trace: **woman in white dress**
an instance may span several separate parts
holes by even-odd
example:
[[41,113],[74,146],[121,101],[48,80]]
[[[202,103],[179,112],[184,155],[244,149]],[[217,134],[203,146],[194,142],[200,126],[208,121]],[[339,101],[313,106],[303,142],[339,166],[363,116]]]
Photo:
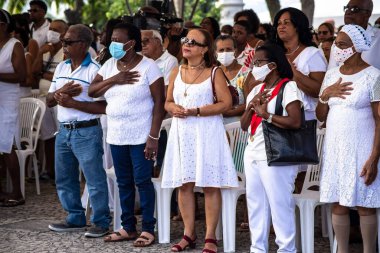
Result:
[[15,206],[25,203],[24,199],[21,192],[20,183],[20,178],[18,160],[13,147],[15,143],[19,145],[18,119],[20,98],[20,94],[19,83],[25,81],[26,77],[26,64],[23,47],[20,41],[11,37],[11,33],[14,29],[14,22],[9,13],[0,8],[0,153],[4,153],[5,162],[12,181],[12,185],[13,191],[9,194],[2,194],[0,189],[0,198],[1,206]]
[[332,216],[332,221],[338,244],[338,253],[349,252],[348,243],[350,226],[349,207],[356,207],[360,216],[360,223],[363,240],[364,253],[375,253],[377,228],[376,209],[380,207],[380,178],[377,174],[379,168],[380,146],[380,117],[377,112],[380,99],[380,71],[364,62],[361,57],[361,52],[368,50],[370,46],[370,38],[362,27],[355,25],[345,25],[335,40],[336,47],[332,53],[335,60],[344,64],[340,67],[334,68],[327,72],[323,83],[317,108],[317,116],[320,121],[326,121],[326,132],[323,150],[322,172],[320,188],[320,193],[321,202],[333,203]]
[[[175,252],[181,251],[189,247],[194,249],[196,240],[195,227],[195,206],[193,190],[195,186],[202,187],[205,195],[206,225],[206,236],[204,252],[216,252],[217,248],[215,237],[215,231],[221,207],[221,198],[220,187],[238,187],[238,182],[223,123],[222,113],[231,107],[231,97],[222,70],[212,68],[214,57],[211,37],[209,33],[202,29],[192,29],[185,38],[181,38],[184,64],[172,72],[169,84],[165,108],[173,117],[172,125],[170,130],[163,169],[162,187],[167,188],[179,187],[178,201],[185,227],[183,239],[179,243],[174,245],[171,250]],[[215,104],[211,80],[211,75],[215,75],[215,88],[217,101]]]

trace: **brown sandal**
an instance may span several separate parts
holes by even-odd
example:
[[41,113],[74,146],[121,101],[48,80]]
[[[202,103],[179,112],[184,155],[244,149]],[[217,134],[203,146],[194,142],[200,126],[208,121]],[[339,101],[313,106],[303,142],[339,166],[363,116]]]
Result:
[[115,242],[126,241],[135,240],[137,237],[137,232],[128,232],[123,229],[121,229],[117,232],[115,232],[105,237],[104,238],[104,242]]
[[[171,247],[171,251],[174,252],[180,252],[186,250],[188,247],[192,249],[195,249],[196,245],[196,243],[197,237],[194,238],[196,239],[192,239],[186,235],[184,235],[183,238],[183,240],[187,241],[189,243],[182,248],[179,244],[175,244]],[[172,249],[176,249],[176,251],[175,251]]]
[[[217,240],[213,239],[205,239],[205,244],[210,243],[215,245],[216,247],[217,245]],[[217,253],[216,251],[209,249],[204,248],[202,251],[202,253]]]
[[[153,245],[155,241],[155,236],[149,233],[149,234],[153,236],[153,238],[149,238],[146,236],[142,234],[134,241],[133,246],[136,247],[147,247]],[[144,232],[147,233],[149,232]]]

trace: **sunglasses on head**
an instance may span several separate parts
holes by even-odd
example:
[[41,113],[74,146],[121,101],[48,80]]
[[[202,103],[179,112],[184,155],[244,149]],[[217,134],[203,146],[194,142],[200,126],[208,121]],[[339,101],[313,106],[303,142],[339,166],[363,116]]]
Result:
[[70,46],[75,43],[80,42],[84,42],[81,40],[61,40],[62,46]]
[[196,46],[203,47],[207,47],[207,45],[203,44],[198,42],[193,39],[190,39],[186,37],[182,37],[181,40],[181,44],[183,45],[185,44],[190,47]]
[[370,12],[371,11],[367,9],[363,9],[356,6],[344,6],[343,8],[344,12],[350,11],[348,12],[353,13],[366,12]]

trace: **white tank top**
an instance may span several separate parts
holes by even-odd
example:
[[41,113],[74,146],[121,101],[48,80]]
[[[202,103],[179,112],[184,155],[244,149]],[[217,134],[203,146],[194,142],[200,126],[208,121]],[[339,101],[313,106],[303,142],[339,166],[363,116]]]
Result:
[[[1,61],[0,68],[0,73],[14,73],[14,69],[12,63],[12,55],[14,48],[15,43],[20,43],[19,40],[18,40],[14,38],[10,38],[6,44],[0,50],[0,63]],[[12,86],[14,90],[15,85],[19,86],[19,84],[11,83],[0,81],[0,85],[3,86]]]

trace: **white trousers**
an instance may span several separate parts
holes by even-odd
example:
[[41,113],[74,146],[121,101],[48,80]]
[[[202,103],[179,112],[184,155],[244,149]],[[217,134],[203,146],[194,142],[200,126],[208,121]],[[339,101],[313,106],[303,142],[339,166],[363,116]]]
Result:
[[289,252],[296,253],[295,240],[296,234],[295,211],[295,202],[292,194],[294,190],[294,183],[298,170],[298,166],[291,166],[269,167],[266,161],[257,161],[253,160],[251,152],[245,152],[244,160],[246,180],[246,192],[251,242],[250,252],[260,253],[269,251],[268,239],[269,235],[271,217],[276,236],[275,242],[279,247],[278,252]]

